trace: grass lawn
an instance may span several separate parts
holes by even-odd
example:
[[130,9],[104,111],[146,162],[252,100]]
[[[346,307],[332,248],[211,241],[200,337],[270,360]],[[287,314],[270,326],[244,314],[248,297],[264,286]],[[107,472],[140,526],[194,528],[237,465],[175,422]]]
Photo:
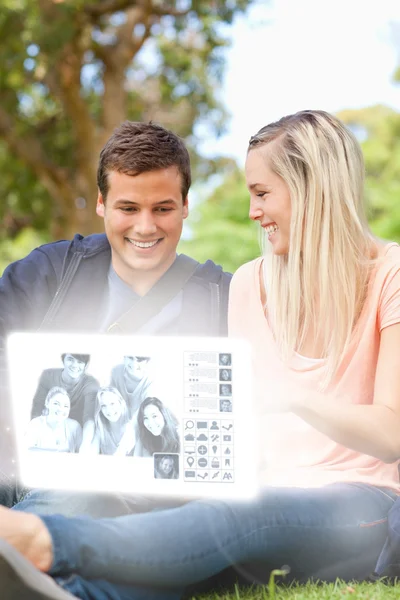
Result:
[[228,594],[211,595],[195,597],[195,600],[315,600],[391,600],[400,599],[400,583],[396,585],[386,585],[382,582],[368,583],[359,583],[351,584],[340,581],[330,584],[313,584],[286,586],[275,585],[273,581],[269,586],[243,589],[237,588],[235,592]]

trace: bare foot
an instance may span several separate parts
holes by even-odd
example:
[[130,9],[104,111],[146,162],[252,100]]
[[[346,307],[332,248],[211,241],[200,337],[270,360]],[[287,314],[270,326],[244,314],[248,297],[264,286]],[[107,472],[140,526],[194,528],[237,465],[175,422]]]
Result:
[[42,520],[37,515],[15,511],[0,506],[0,538],[2,538],[17,550],[38,569],[42,571],[49,571],[53,560],[53,553],[52,540],[49,532]]

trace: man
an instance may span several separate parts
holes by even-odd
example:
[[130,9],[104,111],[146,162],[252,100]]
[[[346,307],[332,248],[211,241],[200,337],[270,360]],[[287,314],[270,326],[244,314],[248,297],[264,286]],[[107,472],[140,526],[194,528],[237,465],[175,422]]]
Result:
[[220,399],[220,412],[232,412],[232,404],[231,400],[222,398],[224,399]]
[[88,365],[90,357],[86,354],[69,354],[64,353],[61,357],[63,368],[46,369],[42,372],[35,395],[33,400],[31,414],[31,419],[41,416],[43,410],[46,397],[51,388],[56,387],[64,388],[68,393],[70,401],[70,409],[69,418],[77,420],[82,426],[94,412],[94,405],[97,392],[99,388],[99,384],[95,378],[85,372]]
[[117,365],[112,369],[110,385],[118,389],[125,401],[131,417],[137,412],[141,403],[147,396],[151,395],[148,391],[151,385],[151,380],[148,376],[148,365],[151,357],[135,356],[124,356],[124,360],[123,364]]
[[[209,260],[203,266],[182,255],[177,257],[176,250],[181,234],[184,220],[188,215],[188,193],[191,182],[189,154],[182,140],[173,133],[156,124],[127,122],[117,128],[101,151],[97,175],[98,193],[96,213],[104,219],[105,233],[86,236],[76,235],[72,241],[59,241],[36,248],[28,257],[9,265],[0,281],[0,362],[5,370],[4,351],[6,335],[13,331],[47,331],[112,332],[171,335],[225,335],[227,331],[227,307],[230,276]],[[2,472],[12,472],[14,462],[7,433],[0,436]],[[4,386],[5,374],[0,372],[0,381],[3,386],[1,407],[3,432],[11,431],[12,427],[8,412],[7,391]],[[36,511],[35,500],[31,494],[29,510]],[[37,510],[48,512],[42,504]]]

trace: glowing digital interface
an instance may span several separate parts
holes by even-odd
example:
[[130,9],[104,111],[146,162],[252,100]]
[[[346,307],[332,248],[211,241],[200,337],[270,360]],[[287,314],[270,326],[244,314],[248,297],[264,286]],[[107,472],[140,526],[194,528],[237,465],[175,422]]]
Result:
[[7,342],[13,422],[16,436],[19,477],[24,485],[35,488],[70,489],[78,491],[110,491],[165,496],[251,498],[258,492],[256,439],[251,387],[251,352],[248,343],[240,339],[193,337],[147,337],[92,334],[12,333]]

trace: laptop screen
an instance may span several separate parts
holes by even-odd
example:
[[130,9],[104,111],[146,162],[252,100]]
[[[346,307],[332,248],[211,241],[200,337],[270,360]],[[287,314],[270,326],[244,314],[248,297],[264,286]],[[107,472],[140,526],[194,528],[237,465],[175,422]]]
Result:
[[231,338],[146,337],[91,334],[15,333],[8,338],[7,348],[13,420],[16,439],[19,474],[22,484],[34,488],[70,489],[78,491],[116,491],[125,493],[188,497],[224,497],[251,498],[257,491],[257,456],[251,386],[251,352],[247,342]]

